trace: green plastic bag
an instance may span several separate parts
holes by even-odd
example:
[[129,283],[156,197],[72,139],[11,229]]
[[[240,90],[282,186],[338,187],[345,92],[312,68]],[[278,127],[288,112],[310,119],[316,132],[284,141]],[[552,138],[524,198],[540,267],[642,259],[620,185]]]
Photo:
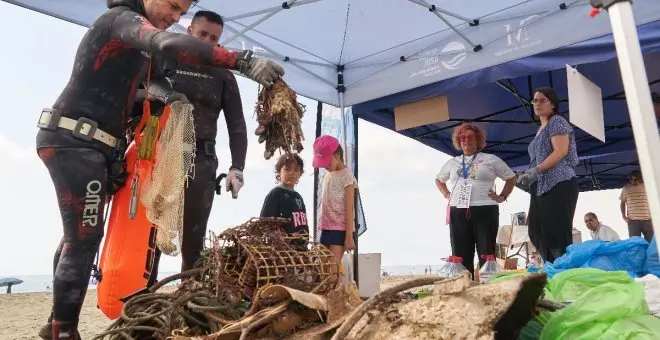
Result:
[[602,336],[603,339],[640,340],[649,340],[660,339],[660,319],[651,315],[643,315],[623,319],[616,321]]
[[558,301],[573,301],[590,289],[608,283],[630,284],[634,281],[625,271],[617,271],[613,272],[605,271],[593,268],[577,268],[561,272],[548,281],[546,288],[552,297],[546,297]]
[[552,314],[541,334],[540,340],[553,340],[557,339],[570,340],[621,339],[617,336],[613,337],[610,329],[617,321],[627,318],[648,315],[649,311],[645,299],[644,287],[642,283],[631,282],[626,284],[620,283],[605,283],[588,290],[568,306]]
[[533,317],[521,330],[518,340],[538,340],[543,329],[553,313],[546,311],[541,311]]
[[515,278],[531,274],[532,273],[526,272],[500,272],[489,278],[488,283],[499,282],[504,281]]

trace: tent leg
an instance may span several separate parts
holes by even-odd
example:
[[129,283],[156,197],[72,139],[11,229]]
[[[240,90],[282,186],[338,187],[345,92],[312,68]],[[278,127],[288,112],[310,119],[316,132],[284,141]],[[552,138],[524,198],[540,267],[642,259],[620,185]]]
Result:
[[625,92],[638,156],[652,218],[654,233],[660,236],[660,158],[655,154],[660,147],[660,137],[656,120],[653,110],[649,87],[630,0],[591,0],[592,6],[596,8],[605,8],[608,12]]
[[[353,235],[355,244],[355,248],[353,252],[353,277],[359,289],[358,260],[359,256],[358,253],[358,244],[357,227],[357,223],[354,223],[354,228]],[[344,123],[344,128],[346,125],[345,109],[344,100],[344,92],[338,89],[339,91],[339,101],[342,120]],[[338,79],[339,89],[343,84],[343,68],[338,68]],[[343,138],[343,144],[346,148],[348,139],[347,134],[349,132],[344,129]],[[348,150],[345,150],[344,160],[347,161],[348,159]],[[355,216],[357,222],[357,215],[358,217],[357,209],[354,209]],[[357,199],[355,200],[355,207],[357,207]],[[357,131],[357,127],[355,126],[353,131]],[[357,139],[355,142],[357,148]],[[357,198],[357,193],[355,196]],[[358,174],[354,172],[356,175]]]
[[[354,280],[359,288],[359,262],[358,241],[359,239],[358,235],[359,225],[360,221],[358,217],[359,215],[359,197],[358,190],[355,190],[354,208],[355,214],[355,219],[354,240],[355,246],[353,262],[354,272]],[[353,170],[356,181],[358,178],[358,154],[359,156],[358,147],[358,115],[352,112],[354,140],[354,158],[353,160],[354,166]]]
[[[313,220],[314,218],[313,227],[313,240],[318,241],[317,235],[318,209],[318,205],[319,173],[319,169],[314,169],[314,182],[313,213]],[[316,127],[315,133],[317,138],[321,135],[322,121],[322,111],[323,103],[320,101],[317,102]]]

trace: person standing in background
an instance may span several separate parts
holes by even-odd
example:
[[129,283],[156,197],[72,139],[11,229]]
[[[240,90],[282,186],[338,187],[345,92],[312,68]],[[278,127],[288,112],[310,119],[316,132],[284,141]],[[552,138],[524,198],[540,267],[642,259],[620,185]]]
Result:
[[620,197],[620,206],[622,217],[628,225],[629,237],[638,236],[643,236],[647,242],[651,242],[654,234],[648,202],[641,172],[638,170],[634,170],[629,175],[629,183],[623,187]]
[[559,102],[557,92],[552,88],[544,87],[536,90],[532,101],[535,113],[540,119],[541,125],[536,135],[528,146],[530,161],[529,169],[518,178],[518,182],[530,189],[529,228],[529,238],[542,257],[544,261],[552,262],[566,252],[566,248],[572,243],[572,232],[573,220],[579,192],[575,169],[578,163],[578,156],[573,128],[567,120],[558,114],[558,108]]
[[[485,262],[485,255],[495,255],[496,249],[496,238],[499,225],[499,204],[505,201],[512,191],[516,181],[515,173],[500,157],[480,151],[486,146],[486,139],[484,131],[476,125],[465,123],[453,129],[452,141],[455,148],[462,151],[462,155],[452,158],[445,163],[437,175],[435,180],[437,188],[448,201],[450,225],[450,236],[452,251],[452,255],[462,257],[464,266],[474,275],[474,259],[475,245],[478,254],[480,268]],[[492,190],[496,177],[506,181],[501,193],[497,194]],[[450,191],[447,186],[448,181],[454,183]]]
[[595,213],[589,211],[584,217],[585,224],[590,231],[592,240],[611,241],[616,241],[620,240],[619,235],[610,227],[601,223]]

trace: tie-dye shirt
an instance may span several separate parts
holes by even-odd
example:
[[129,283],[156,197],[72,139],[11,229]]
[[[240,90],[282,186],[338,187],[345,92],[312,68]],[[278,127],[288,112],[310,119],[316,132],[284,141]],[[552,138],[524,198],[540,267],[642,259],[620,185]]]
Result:
[[320,207],[318,229],[321,230],[331,230],[346,231],[345,193],[345,188],[352,184],[357,188],[357,182],[350,169],[346,168],[335,172],[326,171],[323,178],[322,186]]

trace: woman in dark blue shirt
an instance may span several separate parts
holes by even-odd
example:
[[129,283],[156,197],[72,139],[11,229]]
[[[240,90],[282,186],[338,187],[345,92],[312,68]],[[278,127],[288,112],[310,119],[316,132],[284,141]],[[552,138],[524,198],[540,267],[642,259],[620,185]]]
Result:
[[530,157],[530,167],[524,174],[519,177],[518,182],[530,187],[529,232],[530,239],[544,260],[552,262],[566,252],[566,247],[572,243],[572,231],[573,219],[579,191],[575,170],[578,163],[578,156],[573,128],[567,120],[558,114],[558,96],[554,89],[546,87],[535,90],[533,101],[535,114],[540,118],[541,125],[536,135],[529,145],[528,150]]

